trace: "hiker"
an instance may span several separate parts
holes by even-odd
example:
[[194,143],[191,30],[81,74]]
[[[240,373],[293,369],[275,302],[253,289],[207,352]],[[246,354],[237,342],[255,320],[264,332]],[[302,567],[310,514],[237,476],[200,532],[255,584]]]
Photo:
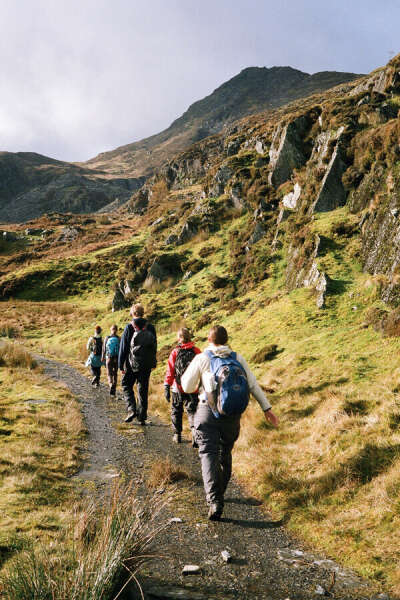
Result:
[[115,396],[116,394],[118,371],[118,359],[120,343],[120,338],[117,334],[118,330],[116,323],[110,327],[110,335],[105,338],[102,353],[102,362],[106,365],[109,387],[110,396]]
[[[132,321],[126,325],[121,340],[118,361],[118,367],[123,375],[121,383],[127,407],[127,415],[124,422],[130,422],[136,417],[141,425],[145,425],[147,416],[149,381],[151,370],[156,367],[157,337],[154,326],[144,318],[144,307],[140,304],[134,304],[131,308],[130,313],[132,317]],[[137,405],[135,398],[134,387],[137,383]]]
[[91,382],[92,386],[99,387],[100,385],[100,381],[102,361],[102,352],[103,342],[101,334],[102,330],[100,326],[96,324],[94,335],[90,337],[87,343],[87,349],[90,353],[89,357],[87,361],[86,365],[91,367],[93,378]]
[[181,381],[182,388],[187,393],[193,393],[200,386],[199,404],[194,418],[195,438],[199,448],[204,488],[209,509],[208,516],[209,520],[220,520],[224,505],[224,494],[231,476],[232,462],[231,451],[239,435],[241,414],[246,409],[250,392],[260,405],[267,421],[277,428],[278,419],[272,411],[271,406],[242,355],[234,353],[227,344],[229,335],[223,326],[215,326],[210,330],[208,338],[209,345],[205,351],[195,357],[183,375]]
[[183,412],[185,407],[188,415],[188,419],[192,434],[192,446],[197,447],[194,437],[194,426],[193,419],[198,403],[198,392],[186,394],[181,387],[181,378],[186,369],[195,356],[202,351],[193,344],[191,331],[183,326],[177,333],[177,338],[178,344],[172,351],[169,357],[164,384],[164,392],[167,402],[171,402],[171,386],[172,391],[171,418],[174,432],[172,440],[176,443],[181,443],[182,423]]

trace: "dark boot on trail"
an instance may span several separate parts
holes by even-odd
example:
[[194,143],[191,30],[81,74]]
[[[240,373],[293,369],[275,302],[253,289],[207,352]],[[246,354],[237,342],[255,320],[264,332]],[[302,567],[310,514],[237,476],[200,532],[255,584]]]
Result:
[[91,385],[94,386],[96,385],[97,381],[97,377],[94,377],[91,382]]
[[124,422],[128,423],[132,421],[135,417],[136,416],[134,411],[131,409],[129,409],[126,418],[125,417]]
[[211,503],[209,507],[208,515],[208,519],[212,521],[219,521],[222,515],[223,509],[223,508],[222,504],[218,503]]
[[181,443],[181,434],[179,433],[174,433],[173,438],[173,442],[179,444]]

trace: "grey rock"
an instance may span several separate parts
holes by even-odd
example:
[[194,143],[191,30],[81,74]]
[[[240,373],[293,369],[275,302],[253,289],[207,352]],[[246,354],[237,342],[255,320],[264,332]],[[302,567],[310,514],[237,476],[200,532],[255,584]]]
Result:
[[115,291],[114,296],[112,302],[112,312],[118,311],[123,309],[127,307],[127,302],[123,294],[119,288],[118,287]]
[[260,140],[258,140],[255,145],[255,149],[257,153],[262,155],[263,154],[265,153],[265,149],[262,141]]
[[234,207],[235,208],[239,210],[244,208],[245,204],[242,198],[242,186],[240,181],[233,183],[230,193],[230,199]]
[[326,591],[325,590],[321,585],[317,585],[315,589],[315,594],[320,595],[325,595]]
[[338,144],[337,144],[322,181],[320,190],[312,209],[316,212],[327,212],[344,205],[346,201],[346,193],[342,181],[342,177],[344,170],[344,165],[341,158]]
[[77,238],[79,234],[79,230],[75,227],[65,226],[61,231],[57,239],[57,241],[62,242],[69,242],[73,241]]
[[189,575],[198,574],[202,571],[201,570],[200,566],[196,565],[185,565],[182,570],[182,574],[185,575]]
[[232,559],[232,557],[228,550],[223,550],[221,553],[222,559],[225,561],[223,562],[229,563]]
[[302,139],[305,132],[307,123],[306,118],[302,116],[294,120],[285,126],[280,123],[274,133],[271,146],[269,153],[271,171],[269,175],[269,183],[277,187],[289,179],[294,168],[298,168],[305,164],[307,157],[304,152]]
[[251,247],[259,241],[265,236],[266,232],[264,225],[262,223],[258,222],[255,228],[253,233],[249,239],[246,245],[246,251],[249,251]]
[[175,234],[171,234],[166,238],[165,243],[165,245],[175,245],[178,241],[178,236]]
[[301,187],[296,181],[293,191],[287,194],[283,197],[282,202],[283,206],[291,210],[295,210],[297,206],[297,203],[300,197],[301,193]]
[[170,523],[183,523],[183,520],[180,518],[178,517],[174,517],[169,520]]
[[194,237],[198,232],[197,225],[196,227],[195,223],[191,221],[187,221],[183,226],[178,236],[176,243],[178,245],[184,244]]
[[216,173],[210,186],[210,195],[217,197],[223,194],[225,190],[225,186],[231,178],[233,174],[232,169],[227,165],[222,165]]

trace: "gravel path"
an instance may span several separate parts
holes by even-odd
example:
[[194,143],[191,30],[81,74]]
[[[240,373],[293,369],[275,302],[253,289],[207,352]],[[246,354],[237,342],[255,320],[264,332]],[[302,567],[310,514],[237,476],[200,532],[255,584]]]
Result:
[[[183,522],[171,522],[158,541],[158,550],[162,557],[150,565],[142,574],[141,580],[147,600],[175,599],[186,600],[238,599],[243,600],[307,600],[326,597],[338,599],[359,600],[376,598],[389,599],[386,595],[374,595],[365,583],[355,575],[334,562],[305,550],[300,543],[290,536],[280,522],[275,522],[262,512],[254,499],[245,496],[234,480],[227,489],[224,517],[218,524],[207,521],[198,456],[189,443],[173,444],[170,428],[150,413],[151,425],[145,428],[132,424],[128,426],[121,424],[126,411],[122,400],[110,400],[106,387],[94,391],[88,379],[70,366],[39,357],[46,375],[65,384],[81,403],[88,431],[88,447],[84,467],[77,477],[96,482],[97,487],[108,486],[111,479],[122,474],[139,485],[157,461],[168,456],[173,464],[185,467],[191,475],[191,481],[180,482],[164,519],[179,518]],[[199,574],[184,576],[181,571],[184,565],[197,565],[202,568]],[[221,553],[227,549],[232,558],[228,564],[223,561]]]

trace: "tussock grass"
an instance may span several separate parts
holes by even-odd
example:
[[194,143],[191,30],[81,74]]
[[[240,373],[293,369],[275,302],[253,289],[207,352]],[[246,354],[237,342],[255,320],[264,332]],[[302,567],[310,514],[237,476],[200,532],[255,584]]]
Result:
[[5,600],[26,600],[31,597],[40,600],[56,599],[61,600],[109,600],[117,598],[130,581],[137,581],[136,576],[139,569],[155,556],[153,541],[164,525],[160,524],[159,516],[167,503],[156,498],[149,500],[149,504],[144,506],[137,500],[131,487],[117,485],[112,494],[95,502],[91,501],[85,508],[79,511],[74,524],[53,541],[53,547],[49,547],[33,545],[17,554],[6,566],[0,578],[0,589]]
[[150,489],[155,489],[184,480],[190,480],[191,476],[190,472],[182,466],[174,465],[169,457],[159,460],[153,463],[147,478],[147,484]]
[[15,367],[23,367],[30,370],[37,368],[37,363],[28,351],[23,347],[18,344],[6,342],[0,346],[0,366]]

